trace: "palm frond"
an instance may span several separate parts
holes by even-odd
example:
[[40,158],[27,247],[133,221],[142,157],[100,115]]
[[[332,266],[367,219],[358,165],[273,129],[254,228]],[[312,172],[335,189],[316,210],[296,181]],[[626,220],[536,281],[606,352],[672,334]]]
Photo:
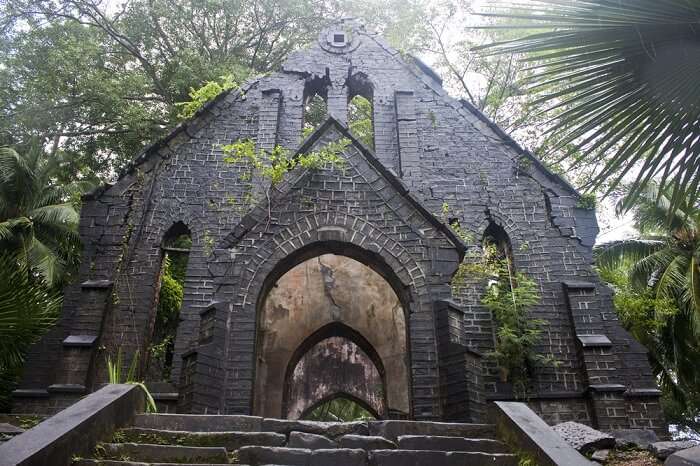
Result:
[[34,222],[47,224],[55,226],[64,226],[73,229],[77,228],[79,220],[79,215],[71,203],[62,203],[64,204],[48,205],[36,208],[30,211],[30,216]]
[[[506,11],[485,15],[515,20],[518,28],[534,32],[517,39],[491,44],[481,48],[486,53],[526,53],[534,64],[528,80],[532,90],[539,93],[543,102],[552,102],[553,131],[563,131],[561,142],[550,150],[557,151],[574,142],[586,162],[603,164],[603,169],[595,174],[589,187],[596,188],[608,182],[608,192],[619,184],[623,175],[635,169],[637,174],[634,185],[624,202],[625,207],[630,207],[653,177],[660,179],[660,189],[668,192],[671,211],[684,203],[686,199],[697,199],[700,176],[700,88],[697,84],[700,68],[700,2],[684,0],[580,0],[575,2],[562,0],[541,0],[526,8],[503,2]],[[569,160],[576,162],[571,154]]]
[[660,250],[666,246],[666,241],[659,239],[653,239],[637,238],[635,239],[629,239],[603,244],[596,248],[596,262],[598,266],[603,268],[616,267],[626,264],[637,262]]
[[58,293],[49,291],[41,281],[31,276],[28,270],[21,261],[10,255],[2,254],[0,258],[0,372],[22,363],[25,353],[34,342],[55,323],[60,309],[61,298]]

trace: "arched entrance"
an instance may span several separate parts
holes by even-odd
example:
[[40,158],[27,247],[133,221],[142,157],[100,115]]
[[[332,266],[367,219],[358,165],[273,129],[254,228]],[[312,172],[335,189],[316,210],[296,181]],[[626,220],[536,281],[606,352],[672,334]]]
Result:
[[254,413],[260,416],[299,418],[323,401],[342,396],[356,400],[376,417],[385,417],[391,412],[410,413],[410,388],[405,307],[388,281],[369,266],[348,256],[320,252],[282,272],[270,273],[275,283],[269,283],[259,305]]

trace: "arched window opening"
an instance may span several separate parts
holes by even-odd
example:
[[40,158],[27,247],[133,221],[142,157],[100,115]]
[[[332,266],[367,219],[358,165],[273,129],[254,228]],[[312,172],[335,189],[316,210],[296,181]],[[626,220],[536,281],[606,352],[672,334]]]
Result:
[[494,222],[490,222],[484,233],[482,244],[487,265],[492,273],[493,279],[499,283],[506,289],[510,290],[517,286],[511,243],[509,237],[503,228]]
[[383,416],[390,412],[410,413],[410,382],[407,355],[407,327],[403,302],[392,285],[396,280],[371,254],[342,243],[315,243],[292,255],[269,274],[259,300],[259,306],[254,413],[259,415],[297,419],[319,403],[341,393],[351,395],[371,407],[374,415]]
[[315,79],[306,83],[304,94],[303,106],[304,106],[302,135],[305,139],[326,120],[328,116],[327,93],[327,84],[325,80]]
[[305,414],[300,418],[306,420],[324,422],[346,422],[376,420],[378,417],[367,405],[354,397],[346,394],[340,394],[340,395],[320,402],[314,406]]
[[184,295],[184,287],[189,256],[192,243],[190,231],[184,223],[178,221],[165,233],[161,246],[162,257],[159,288],[154,326],[150,344],[148,348],[148,380],[155,381],[169,381],[171,372],[175,337],[179,321],[179,317]]
[[[361,403],[376,413],[386,413],[386,403],[384,373],[383,365],[379,356],[364,338],[351,329],[341,324],[337,325],[331,324],[305,340],[292,360],[285,379],[286,405],[285,414],[287,418],[294,419],[301,418],[320,402],[334,398],[339,394],[350,394],[356,403]],[[332,335],[310,345],[314,340],[328,332]]]
[[348,127],[355,137],[368,147],[374,150],[374,132],[373,109],[373,87],[365,75],[361,73],[352,76],[348,81],[349,88],[348,117]]
[[350,100],[348,108],[348,122],[350,131],[364,144],[369,148],[374,149],[373,109],[372,104],[368,99],[360,95],[356,95]]

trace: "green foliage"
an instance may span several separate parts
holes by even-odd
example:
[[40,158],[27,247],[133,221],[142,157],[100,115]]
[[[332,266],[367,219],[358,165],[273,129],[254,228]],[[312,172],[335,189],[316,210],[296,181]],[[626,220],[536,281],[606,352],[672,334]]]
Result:
[[[65,152],[73,162],[68,168],[72,177],[95,173],[109,179],[149,142],[157,140],[185,116],[192,114],[200,103],[226,86],[219,78],[231,74],[233,82],[241,83],[251,75],[277,70],[290,52],[314,42],[320,31],[332,19],[352,16],[364,19],[370,29],[379,30],[411,50],[420,46],[426,25],[422,23],[427,7],[424,2],[335,0],[320,2],[307,0],[246,2],[222,0],[195,2],[183,0],[137,0],[116,4],[83,0],[15,0],[0,3],[0,105],[0,143],[23,148],[36,136],[44,147],[57,143],[57,152]],[[199,89],[194,97],[188,96],[193,89]]]
[[616,188],[626,174],[635,173],[636,179],[625,202],[628,208],[655,177],[668,194],[673,207],[679,207],[688,199],[697,199],[700,179],[700,167],[696,162],[700,156],[700,89],[691,77],[700,75],[700,31],[697,26],[700,4],[683,0],[637,0],[621,4],[604,0],[592,0],[584,2],[563,2],[556,0],[542,0],[532,5],[515,7],[495,15],[514,25],[517,31],[531,29],[530,34],[513,40],[491,43],[491,52],[530,54],[532,74],[527,79],[531,90],[538,93],[538,101],[546,103],[553,123],[547,132],[562,134],[550,150],[559,151],[572,144],[580,152],[567,153],[568,159],[573,165],[601,166],[590,178],[590,187],[600,187],[607,183],[607,193]]
[[0,255],[0,410],[8,410],[10,393],[19,377],[19,372],[27,350],[46,332],[55,324],[59,314],[62,299],[58,293],[46,286],[42,279],[28,269],[26,263],[4,250]]
[[186,102],[177,103],[176,106],[180,107],[180,111],[177,116],[181,120],[189,119],[201,108],[208,102],[227,90],[237,88],[238,84],[234,80],[233,75],[229,75],[221,76],[220,81],[208,81],[201,87],[197,89],[191,88],[189,94],[190,100]]
[[347,422],[373,420],[377,419],[372,414],[356,402],[350,399],[342,397],[338,397],[320,404],[304,417],[305,420],[325,422]]
[[150,392],[144,383],[136,379],[136,375],[138,370],[139,360],[139,352],[136,351],[127,369],[127,373],[123,375],[122,371],[124,362],[123,361],[122,348],[119,347],[115,359],[112,359],[111,355],[107,355],[106,360],[108,375],[108,383],[113,384],[130,384],[139,386],[143,390],[146,400],[146,408],[148,413],[157,413],[157,408],[155,402]]
[[[700,367],[697,362],[700,358],[700,289],[698,285],[700,270],[697,258],[700,253],[699,213],[697,207],[685,205],[675,210],[667,193],[652,184],[637,197],[633,209],[635,224],[640,233],[638,237],[603,245],[596,249],[596,259],[602,278],[612,284],[615,289],[614,302],[622,323],[648,350],[653,369],[658,378],[664,393],[664,404],[670,418],[683,425],[696,429],[700,427],[696,419],[700,416]],[[624,198],[619,205],[620,214],[627,211]]]
[[537,353],[536,348],[542,334],[542,329],[548,322],[530,317],[528,310],[540,302],[540,297],[537,283],[524,273],[514,271],[509,252],[500,250],[497,245],[486,242],[482,253],[470,252],[458,269],[452,281],[453,293],[459,294],[468,282],[486,282],[487,286],[481,302],[492,314],[497,325],[494,351],[488,354],[498,365],[501,370],[502,382],[511,382],[516,396],[524,397],[529,388],[532,371],[536,366],[559,364],[553,358]]
[[305,104],[304,109],[304,123],[302,131],[302,139],[306,138],[322,124],[327,118],[328,114],[327,103],[322,97],[315,93]]
[[350,130],[356,138],[369,148],[374,149],[373,109],[371,102],[362,96],[358,95],[351,99],[348,105],[348,125]]
[[521,272],[513,273],[507,259],[492,262],[490,267],[498,278],[490,283],[482,300],[482,304],[491,311],[497,324],[495,349],[490,355],[498,364],[501,369],[503,380],[513,383],[515,395],[524,396],[527,392],[532,371],[538,365],[554,364],[553,360],[536,352],[536,347],[542,333],[541,328],[546,325],[546,321],[531,318],[528,313],[528,309],[539,303],[540,299],[537,283]]
[[580,196],[577,202],[576,207],[588,210],[594,210],[596,206],[597,202],[595,193],[585,193]]
[[277,144],[269,153],[256,150],[255,142],[249,139],[243,139],[222,147],[225,156],[223,161],[233,164],[244,164],[270,182],[273,186],[281,182],[285,174],[298,166],[307,169],[319,169],[327,165],[338,168],[344,166],[345,160],[339,155],[349,144],[348,139],[343,139],[329,143],[317,150],[309,153],[292,156],[288,150]]
[[57,160],[48,160],[43,152],[36,148],[20,155],[11,148],[0,147],[0,248],[5,251],[10,251],[29,269],[41,275],[49,286],[61,287],[76,270],[79,261],[80,245],[77,229],[79,217],[77,210],[71,201],[73,195],[84,189],[85,185],[57,185],[54,180]]
[[183,300],[184,294],[183,282],[178,280],[173,274],[172,259],[167,255],[164,260],[164,264],[163,271],[161,275],[161,283],[157,314],[157,326],[164,327],[176,326]]

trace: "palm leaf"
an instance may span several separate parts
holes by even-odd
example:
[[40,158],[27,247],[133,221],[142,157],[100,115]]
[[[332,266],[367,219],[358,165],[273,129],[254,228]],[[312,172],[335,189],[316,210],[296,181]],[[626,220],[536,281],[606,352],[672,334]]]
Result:
[[23,263],[12,256],[3,253],[0,257],[0,372],[16,366],[22,363],[24,355],[31,345],[56,322],[61,303],[61,298],[58,293],[48,291],[42,282],[31,275]]
[[620,266],[624,264],[637,262],[664,248],[666,244],[665,240],[655,239],[647,239],[639,238],[637,239],[628,239],[604,244],[596,248],[596,262],[599,267],[607,268]]
[[[501,4],[508,10],[485,15],[516,21],[518,29],[538,31],[517,39],[491,44],[481,48],[486,53],[526,53],[534,64],[528,81],[531,90],[540,94],[540,101],[551,102],[550,111],[556,120],[552,130],[562,132],[561,142],[550,150],[557,151],[572,143],[583,154],[582,161],[589,163],[602,162],[604,168],[594,175],[588,188],[595,189],[609,183],[608,193],[619,184],[623,175],[635,168],[637,173],[634,187],[624,201],[626,207],[630,207],[654,177],[661,180],[661,189],[669,192],[670,212],[682,205],[686,199],[697,199],[700,182],[700,87],[697,83],[700,69],[700,2],[684,0],[580,0],[575,2],[562,0],[540,0],[525,9],[507,3]],[[577,162],[570,153],[567,157],[572,162]]]

